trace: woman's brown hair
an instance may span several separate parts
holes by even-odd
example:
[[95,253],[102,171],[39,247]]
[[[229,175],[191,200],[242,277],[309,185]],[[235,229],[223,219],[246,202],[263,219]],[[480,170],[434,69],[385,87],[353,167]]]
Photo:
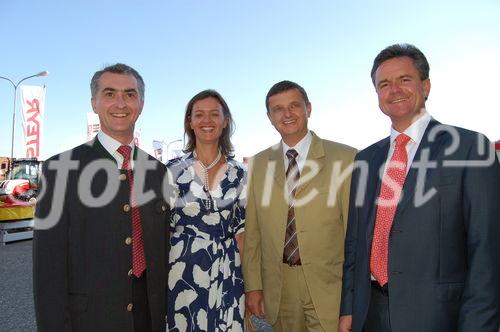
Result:
[[234,149],[230,139],[234,131],[234,122],[229,107],[221,95],[216,90],[208,89],[197,94],[187,103],[184,120],[184,125],[185,133],[187,136],[187,141],[184,150],[185,153],[194,151],[196,144],[196,139],[194,131],[190,125],[191,116],[194,104],[198,101],[211,97],[217,99],[220,104],[221,105],[224,117],[228,119],[227,126],[222,131],[219,141],[219,147],[223,155],[227,157],[232,157]]

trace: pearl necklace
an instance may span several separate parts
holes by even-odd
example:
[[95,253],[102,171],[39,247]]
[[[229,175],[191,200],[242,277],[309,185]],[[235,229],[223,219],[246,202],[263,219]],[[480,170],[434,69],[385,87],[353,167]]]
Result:
[[194,157],[198,162],[202,169],[203,173],[203,188],[207,196],[206,204],[207,210],[209,210],[210,212],[211,206],[211,197],[209,189],[208,172],[211,169],[219,162],[222,156],[221,151],[219,148],[218,153],[218,154],[214,161],[207,166],[205,166],[203,162],[199,159],[197,155],[196,150],[193,150],[193,155]]

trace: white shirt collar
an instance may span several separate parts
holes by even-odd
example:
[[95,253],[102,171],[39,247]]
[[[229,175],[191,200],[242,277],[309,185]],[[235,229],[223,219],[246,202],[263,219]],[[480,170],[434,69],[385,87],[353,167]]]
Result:
[[[97,138],[102,145],[108,152],[111,155],[115,158],[118,164],[118,165],[120,169],[123,162],[123,157],[119,152],[118,154],[117,149],[123,144],[113,138],[102,131],[98,131]],[[127,145],[131,147],[131,156],[134,156],[134,152],[135,146],[132,138],[131,143],[127,144]]]
[[[425,109],[421,116],[406,129],[403,133],[410,137],[412,142],[419,144],[430,121],[432,116],[428,113]],[[392,146],[396,138],[400,133],[395,129],[391,125],[390,140]]]
[[312,142],[312,135],[309,130],[306,135],[293,147],[288,146],[285,142],[282,141],[282,151],[284,163],[285,171],[288,167],[289,161],[287,155],[286,157],[286,152],[290,149],[294,149],[298,152],[298,156],[296,157],[296,161],[298,165],[300,173],[302,171],[306,161],[310,146]]
[[294,149],[298,152],[298,156],[304,159],[308,158],[307,157],[307,154],[312,141],[312,135],[310,131],[307,132],[307,133],[295,146],[291,147],[287,145],[283,140],[282,142],[283,150],[283,154],[286,160],[286,152],[290,149]]

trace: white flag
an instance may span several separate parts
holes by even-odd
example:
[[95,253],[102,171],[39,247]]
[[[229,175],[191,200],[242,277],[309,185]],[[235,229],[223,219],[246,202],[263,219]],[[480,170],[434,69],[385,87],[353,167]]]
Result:
[[96,136],[100,129],[100,123],[99,118],[97,114],[92,112],[87,112],[87,141],[91,140]]
[[20,87],[21,95],[23,122],[23,131],[25,140],[24,155],[27,158],[40,158],[42,147],[44,120],[44,109],[46,86],[33,86],[23,85]]

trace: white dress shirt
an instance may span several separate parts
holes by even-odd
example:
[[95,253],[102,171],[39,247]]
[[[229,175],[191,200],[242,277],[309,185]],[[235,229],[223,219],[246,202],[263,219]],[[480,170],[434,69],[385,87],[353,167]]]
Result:
[[[424,111],[422,115],[403,132],[405,134],[411,138],[406,147],[407,154],[408,156],[408,160],[406,172],[408,173],[409,170],[419,145],[421,141],[427,127],[431,119],[431,117],[427,111]],[[391,158],[394,152],[395,146],[395,140],[397,136],[401,133],[396,130],[391,126],[390,139],[390,147],[386,164],[387,165]]]
[[296,157],[296,161],[299,168],[299,172],[302,173],[302,170],[306,161],[308,152],[312,141],[312,135],[309,130],[306,135],[293,147],[288,146],[283,140],[282,142],[283,152],[282,150],[283,155],[285,170],[287,170],[289,162],[288,158],[285,153],[290,149],[295,149],[299,155]]
[[[124,160],[123,156],[116,150],[123,144],[119,142],[110,136],[101,131],[98,131],[97,138],[102,145],[108,152],[108,153],[114,157],[117,162],[117,167],[121,170]],[[130,165],[132,169],[134,165],[133,157],[134,155],[135,146],[133,140],[127,145],[132,148],[131,153],[131,158]]]
[[[412,162],[415,156],[416,152],[431,118],[427,111],[424,111],[422,115],[403,132],[405,134],[410,137],[410,141],[406,144],[406,149],[408,157],[408,161],[406,171],[408,174]],[[395,141],[397,136],[401,134],[391,126],[390,137],[390,147],[387,159],[385,165],[384,174],[385,174],[387,166],[394,152],[395,148]],[[376,280],[374,276],[370,274],[372,280]]]

